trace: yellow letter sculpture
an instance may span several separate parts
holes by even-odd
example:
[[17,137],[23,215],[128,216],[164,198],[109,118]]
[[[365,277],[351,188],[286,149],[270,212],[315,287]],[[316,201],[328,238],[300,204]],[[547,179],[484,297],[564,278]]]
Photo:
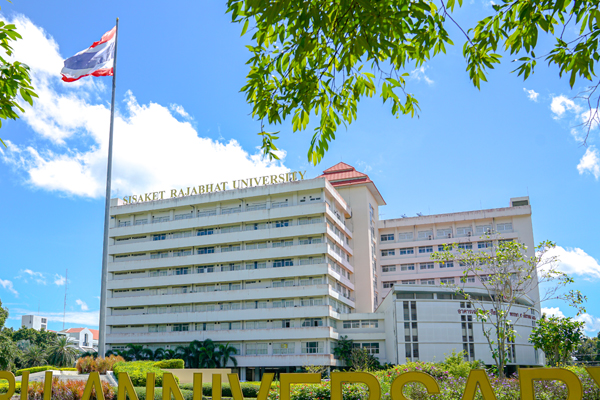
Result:
[[184,400],[180,389],[172,373],[163,373],[162,394],[162,400],[171,400],[171,392],[175,400]]
[[410,372],[404,373],[395,378],[391,385],[390,394],[392,400],[407,400],[403,393],[403,389],[406,384],[413,382],[415,382],[423,384],[429,394],[439,394],[440,392],[439,386],[433,377],[423,372],[414,371]]
[[496,397],[491,386],[490,382],[485,370],[471,370],[467,381],[463,395],[462,400],[475,400],[477,391],[477,387],[478,385],[484,400],[496,400]]
[[380,385],[377,379],[374,375],[364,372],[336,372],[331,374],[331,400],[342,400],[342,383],[363,383],[367,385],[369,390],[369,396],[368,400],[380,400],[381,390]]
[[[291,396],[291,384],[304,383],[310,384],[311,383],[321,383],[321,374],[317,373],[284,373],[280,375],[280,400],[290,400]],[[262,390],[262,382],[261,384],[261,392]]]
[[6,393],[4,394],[0,394],[0,400],[10,400],[13,395],[15,391],[16,386],[15,381],[15,377],[13,373],[9,371],[0,371],[0,380],[7,380],[8,382],[8,388]]
[[[81,400],[90,400],[92,392],[92,389],[95,389],[96,395],[96,400],[103,400],[105,399],[100,379],[99,372],[90,372]],[[46,400],[46,387],[50,386],[50,390],[47,392],[51,393],[51,384],[52,380],[51,371],[46,371],[46,377],[44,395],[44,400]],[[50,380],[50,385],[47,384]],[[47,399],[50,400],[50,395]]]
[[126,372],[120,372],[118,375],[118,387],[117,400],[127,400],[127,396],[129,396],[129,400],[138,400],[137,394],[134,389],[132,382],[129,376]]
[[535,399],[533,381],[540,380],[559,380],[565,383],[568,389],[568,396],[567,400],[581,400],[583,395],[583,391],[581,383],[577,376],[573,372],[560,368],[521,368],[519,371],[519,379],[521,394],[521,399]]

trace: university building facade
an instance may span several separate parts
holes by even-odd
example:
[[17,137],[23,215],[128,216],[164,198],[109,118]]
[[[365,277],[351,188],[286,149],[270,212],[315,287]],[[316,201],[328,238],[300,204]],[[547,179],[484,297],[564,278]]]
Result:
[[[461,266],[434,262],[429,258],[442,244],[458,242],[478,250],[486,233],[497,232],[505,239],[519,240],[534,250],[529,198],[513,198],[508,208],[385,220],[379,220],[379,207],[386,204],[370,177],[341,162],[316,179],[299,180],[299,175],[280,183],[131,204],[119,199],[111,199],[107,293],[106,349],[121,349],[130,343],[172,349],[195,340],[210,339],[236,347],[240,379],[259,380],[264,371],[292,372],[305,365],[341,365],[332,353],[338,338],[346,336],[384,362],[397,364],[410,360],[442,361],[445,353],[464,350],[467,358],[493,362],[480,325],[474,319],[473,311],[444,284],[457,283],[462,276]],[[512,356],[513,364],[536,365],[542,361],[527,339],[540,309],[528,311],[528,304],[517,305],[515,311],[531,315],[519,321]],[[474,296],[485,296],[481,282],[469,281],[468,289]]]

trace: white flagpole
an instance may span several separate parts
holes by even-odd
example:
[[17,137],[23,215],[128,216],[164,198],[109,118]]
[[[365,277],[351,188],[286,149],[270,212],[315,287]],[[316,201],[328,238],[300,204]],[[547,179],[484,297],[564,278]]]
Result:
[[114,114],[117,67],[118,30],[119,20],[117,17],[116,22],[115,42],[112,89],[110,125],[107,174],[105,208],[104,231],[101,279],[101,289],[99,319],[99,330],[98,357],[104,357],[106,352],[105,346],[106,342],[106,291],[107,273],[108,251],[109,229],[110,215],[109,215],[111,191],[112,160],[113,144]]

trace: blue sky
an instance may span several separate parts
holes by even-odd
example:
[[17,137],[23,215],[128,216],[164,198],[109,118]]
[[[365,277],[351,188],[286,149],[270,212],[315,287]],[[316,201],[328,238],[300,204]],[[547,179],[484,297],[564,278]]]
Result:
[[[371,176],[389,205],[381,209],[381,218],[395,218],[401,215],[430,214],[507,206],[510,197],[531,196],[535,240],[557,241],[561,269],[575,276],[578,288],[588,296],[587,333],[594,336],[600,328],[600,295],[594,290],[600,279],[600,252],[594,226],[599,226],[600,171],[597,129],[591,132],[587,147],[581,147],[579,125],[586,106],[573,98],[585,85],[571,89],[555,68],[540,65],[534,76],[525,82],[510,71],[514,67],[508,60],[492,73],[479,91],[469,82],[462,53],[462,38],[452,29],[456,45],[418,70],[410,69],[408,88],[421,102],[420,118],[394,118],[378,97],[361,101],[357,121],[340,132],[320,166],[311,167],[306,158],[311,131],[291,133],[291,122],[273,129],[282,131],[279,145],[286,153],[282,163],[270,163],[258,157],[259,124],[251,119],[244,94],[239,92],[245,81],[248,37],[239,37],[241,29],[225,13],[225,2],[156,2],[103,2],[102,8],[86,2],[17,0],[2,7],[3,18],[16,22],[24,39],[14,46],[17,58],[31,66],[40,99],[17,121],[3,123],[0,135],[10,146],[0,154],[0,182],[3,216],[1,229],[0,298],[12,313],[7,325],[17,327],[23,313],[40,313],[50,318],[50,329],[62,329],[66,270],[68,287],[65,326],[96,326],[102,243],[103,203],[110,78],[86,78],[78,83],[64,84],[58,79],[63,59],[83,50],[113,26],[117,15],[120,20],[113,196],[259,175],[266,170],[308,170],[308,177],[318,176],[322,170],[342,160]],[[490,3],[473,0],[455,14],[464,25],[491,12]],[[543,305],[570,317],[576,313],[558,301]]]

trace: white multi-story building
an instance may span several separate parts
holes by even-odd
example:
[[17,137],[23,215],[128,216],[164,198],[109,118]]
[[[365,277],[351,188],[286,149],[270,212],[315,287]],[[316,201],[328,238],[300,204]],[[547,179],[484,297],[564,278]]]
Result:
[[[509,208],[384,221],[379,220],[379,207],[386,204],[370,177],[341,162],[316,179],[298,180],[303,174],[289,174],[284,178],[258,179],[263,185],[241,189],[225,190],[198,195],[171,190],[173,198],[159,200],[165,193],[140,196],[138,202],[112,198],[107,289],[106,343],[108,348],[119,349],[131,343],[172,349],[195,340],[211,339],[234,346],[238,351],[237,359],[242,379],[259,379],[264,371],[293,371],[304,365],[340,365],[331,353],[339,337],[345,334],[384,362],[400,363],[408,359],[440,360],[453,349],[467,351],[470,357],[492,362],[485,354],[482,338],[476,334],[463,334],[462,325],[469,333],[472,326],[463,303],[453,299],[447,288],[439,286],[441,280],[461,277],[460,268],[442,269],[428,258],[431,249],[444,243],[463,241],[477,245],[481,227],[502,231],[505,236],[533,244],[528,198],[513,200]],[[535,364],[537,360],[524,328],[522,337],[518,342],[516,363]],[[404,335],[406,323],[410,325],[408,335]]]
[[47,330],[47,319],[48,318],[34,315],[24,315],[20,318],[22,319],[21,326],[24,326],[26,328],[31,328],[39,331],[43,330]]

